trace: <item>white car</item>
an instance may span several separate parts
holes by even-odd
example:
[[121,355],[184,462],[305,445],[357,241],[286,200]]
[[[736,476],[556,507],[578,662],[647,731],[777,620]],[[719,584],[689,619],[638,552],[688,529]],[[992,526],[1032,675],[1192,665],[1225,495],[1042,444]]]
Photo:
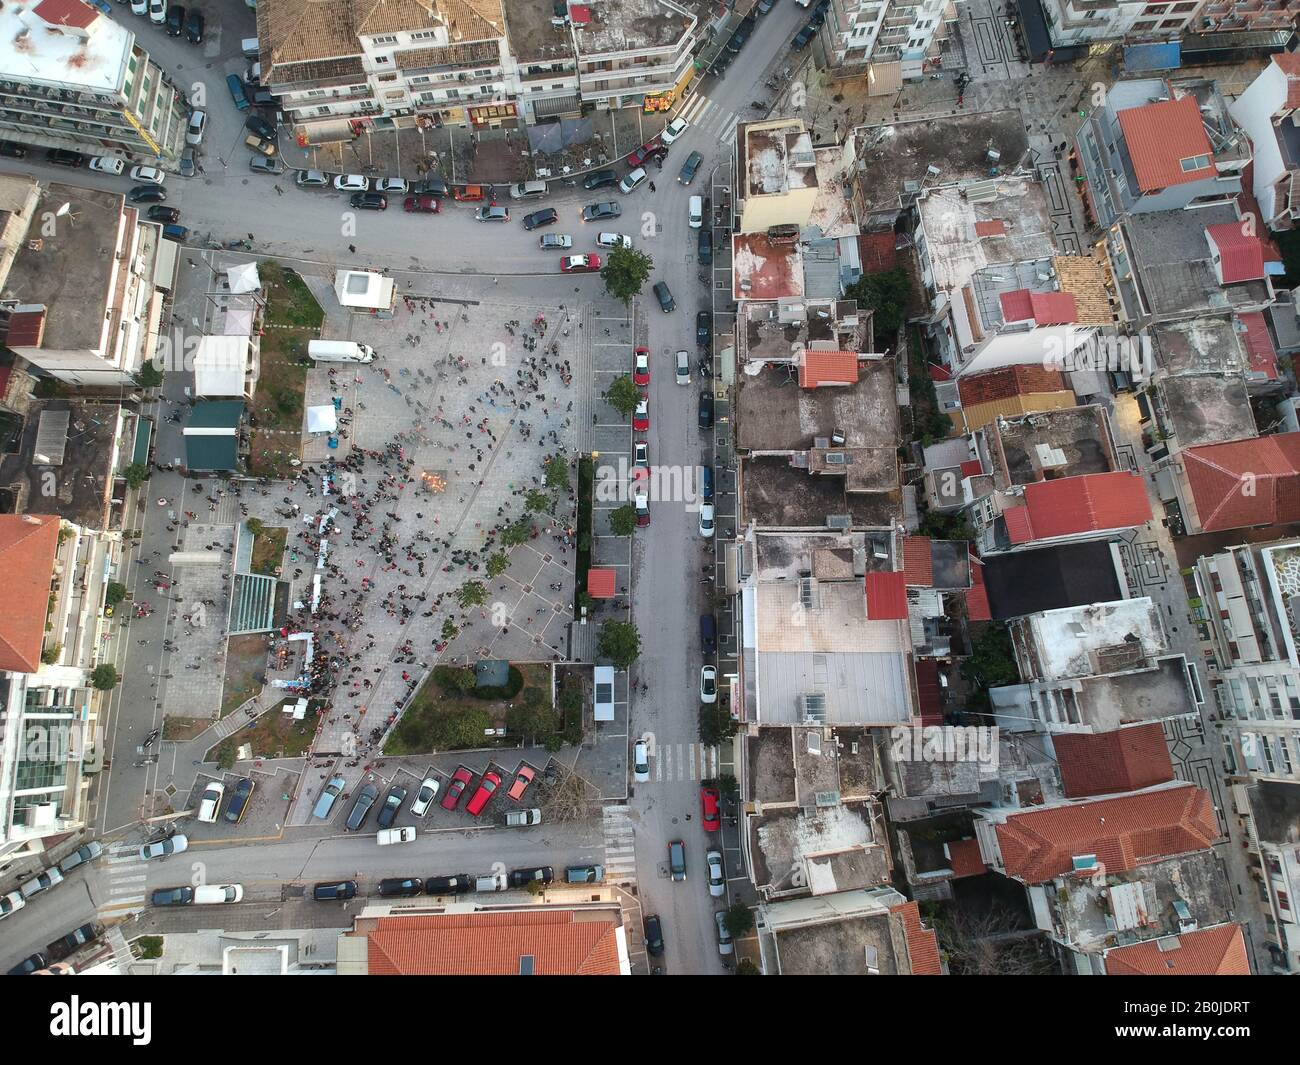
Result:
[[0,919],[7,917],[26,906],[26,900],[19,891],[16,890],[0,897]]
[[726,911],[717,911],[714,916],[717,929],[717,943],[719,954],[723,956],[731,955],[734,950],[731,933],[726,925]]
[[679,350],[676,354],[675,379],[677,384],[682,385],[689,385],[691,381],[690,372],[690,354],[685,350]]
[[715,529],[714,504],[710,503],[703,503],[700,508],[699,517],[699,532],[700,536],[708,538],[713,536]]
[[722,852],[716,850],[711,850],[706,853],[706,864],[710,896],[719,897],[725,893],[725,875]]
[[611,249],[619,247],[632,248],[633,246],[632,238],[622,234],[611,232],[601,232],[596,239],[596,246],[605,249]]
[[434,777],[426,777],[421,783],[416,795],[411,804],[410,809],[411,815],[415,817],[424,817],[437,796],[439,788],[439,783]]
[[647,782],[650,777],[650,768],[648,758],[648,743],[643,740],[639,740],[634,744],[633,753],[633,778],[635,782]]
[[637,440],[634,444],[634,451],[633,468],[648,468],[648,443],[644,440]]
[[242,884],[228,884],[226,885],[204,885],[195,889],[193,900],[194,904],[228,904],[241,902],[243,895]]
[[634,374],[638,377],[649,377],[649,358],[648,351],[638,349],[634,356]]
[[370,186],[369,180],[366,176],[351,174],[342,174],[337,176],[334,181],[334,187],[337,191],[348,192],[363,192],[368,191]]
[[634,507],[637,524],[640,528],[650,525],[650,517],[648,507],[648,494],[643,491],[639,491],[634,494]]
[[166,21],[167,4],[166,0],[149,0],[149,10],[148,10],[150,21],[157,25],[164,25]]
[[386,177],[375,181],[372,191],[391,194],[406,194],[408,190],[408,181],[399,177]]
[[138,853],[140,858],[145,861],[157,858],[163,858],[186,851],[188,847],[188,838],[182,834],[176,834],[170,838],[140,846]]
[[190,114],[186,134],[186,144],[193,146],[202,145],[206,124],[206,112],[202,110],[195,110]]
[[125,168],[125,162],[121,159],[112,156],[94,157],[89,164],[89,170],[117,176],[122,174]]
[[148,0],[131,0],[131,10],[133,14],[140,15],[148,15]]
[[696,195],[689,198],[688,205],[688,224],[690,229],[701,229],[703,220],[703,202],[701,196]]
[[684,119],[679,117],[670,122],[660,134],[660,139],[661,143],[667,146],[672,144],[689,127],[689,123]]
[[648,175],[644,168],[637,168],[628,173],[620,182],[619,187],[621,193],[627,194],[633,191],[648,179]]
[[213,781],[207,785],[201,798],[197,815],[197,820],[203,823],[216,823],[225,791],[224,783]]
[[717,701],[716,666],[706,665],[701,668],[700,681],[700,701],[705,704],[713,704]]
[[19,891],[23,897],[29,899],[33,896],[56,886],[64,880],[63,874],[55,867],[51,866],[19,885]]
[[134,166],[130,172],[130,178],[134,181],[141,183],[159,185],[164,185],[166,174],[158,168],[147,166]]

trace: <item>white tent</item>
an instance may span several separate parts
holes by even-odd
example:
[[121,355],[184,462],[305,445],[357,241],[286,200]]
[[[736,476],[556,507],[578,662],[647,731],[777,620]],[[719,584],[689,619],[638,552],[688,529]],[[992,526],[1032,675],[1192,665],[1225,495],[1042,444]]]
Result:
[[337,427],[337,419],[335,407],[331,404],[309,407],[307,411],[307,427],[309,433],[334,432]]
[[256,262],[248,262],[232,266],[227,269],[227,276],[230,293],[239,293],[254,292],[261,288],[261,284]]
[[195,352],[193,365],[195,386],[195,394],[202,397],[241,397],[245,395],[245,386],[249,352],[250,338],[245,336],[205,336],[201,338]]
[[361,311],[378,311],[391,310],[395,302],[395,283],[393,279],[374,272],[346,270],[337,270],[335,281],[336,296],[343,307]]

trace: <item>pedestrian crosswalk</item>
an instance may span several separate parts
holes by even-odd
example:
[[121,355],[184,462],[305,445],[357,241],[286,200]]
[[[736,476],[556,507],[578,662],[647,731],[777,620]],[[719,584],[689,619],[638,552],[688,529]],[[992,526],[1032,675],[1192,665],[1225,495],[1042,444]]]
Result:
[[144,864],[139,857],[138,847],[124,843],[110,845],[100,865],[107,873],[108,890],[106,899],[98,908],[98,917],[103,918],[124,918],[144,910],[146,895],[146,873]]
[[740,120],[740,116],[734,112],[727,111],[712,99],[697,94],[682,110],[678,117],[685,119],[691,125],[707,135],[714,136],[719,143],[727,143],[733,138],[735,129]]
[[602,826],[605,850],[604,869],[606,882],[617,883],[632,883],[636,878],[635,848],[633,834],[633,825],[627,805],[607,805],[602,808]]
[[717,747],[691,743],[658,744],[651,757],[652,769],[652,781],[665,782],[708,779],[716,776],[718,771],[719,752]]

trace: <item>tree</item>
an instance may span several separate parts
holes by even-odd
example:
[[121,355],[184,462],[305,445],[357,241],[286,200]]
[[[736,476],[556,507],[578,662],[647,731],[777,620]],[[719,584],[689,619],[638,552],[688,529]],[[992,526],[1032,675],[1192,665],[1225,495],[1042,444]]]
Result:
[[119,681],[120,677],[114,665],[105,663],[95,667],[91,674],[91,684],[96,690],[105,691],[113,689]]
[[748,907],[742,903],[735,903],[725,911],[724,923],[733,938],[739,938],[754,928],[754,921],[752,913]]
[[509,730],[533,741],[539,736],[548,736],[556,733],[559,723],[558,716],[546,692],[539,688],[528,688],[522,693],[522,697],[509,706],[506,713],[506,723]]
[[61,655],[63,650],[62,643],[53,645],[42,650],[40,658],[43,664],[51,665],[56,663]]
[[736,975],[761,975],[761,972],[752,960],[748,958],[743,958],[737,964],[734,973]]
[[530,490],[525,497],[525,509],[529,512],[549,512],[554,504],[554,499],[546,493],[538,490]]
[[545,483],[548,488],[555,490],[568,490],[571,486],[568,463],[562,455],[555,455],[548,458],[545,463]]
[[967,701],[968,708],[977,712],[988,710],[989,704],[988,688],[1019,683],[1019,676],[1009,635],[1005,627],[1000,624],[991,624],[973,642],[971,655],[962,662],[961,673],[971,688]]
[[126,597],[127,589],[125,585],[119,582],[111,581],[105,586],[105,605],[108,607],[114,607],[121,602]]
[[1041,932],[1035,928],[1025,928],[1021,917],[1005,905],[996,901],[987,907],[975,908],[954,904],[937,907],[928,915],[954,975],[1050,975],[1060,973]]
[[503,531],[501,537],[502,544],[507,547],[513,547],[528,542],[532,535],[533,529],[531,520],[525,516],[508,525]]
[[701,742],[707,746],[715,746],[735,734],[738,727],[737,723],[720,703],[701,705],[699,716],[699,731]]
[[484,732],[492,723],[487,711],[474,707],[467,707],[457,710],[440,712],[434,717],[429,730],[429,738],[433,747],[439,749],[480,746],[483,742]]
[[643,397],[630,376],[625,375],[615,380],[610,386],[606,393],[606,399],[622,416],[627,417],[632,413]]
[[459,628],[451,618],[444,619],[441,632],[443,640],[450,640],[455,638],[459,633]]
[[504,552],[496,552],[487,559],[486,566],[486,571],[489,578],[495,578],[499,576],[507,570],[509,566],[509,556]]
[[457,589],[456,595],[461,606],[466,609],[480,605],[487,600],[487,591],[483,584],[477,581],[467,581]]
[[133,490],[138,489],[149,479],[149,469],[144,463],[131,463],[124,472],[124,477],[129,488]]
[[907,302],[911,295],[911,282],[906,272],[900,266],[888,271],[865,275],[845,292],[849,298],[856,300],[860,307],[870,309],[873,313],[873,329],[878,349],[895,345],[898,330],[905,320]]
[[611,529],[614,535],[624,537],[632,535],[636,524],[635,508],[630,504],[625,504],[611,512],[609,517]]
[[640,648],[639,633],[633,623],[607,620],[602,625],[598,641],[598,650],[601,656],[607,659],[618,669],[627,669],[639,655]]
[[725,773],[720,775],[717,781],[717,786],[722,795],[727,796],[737,795],[739,791],[739,786],[737,778],[733,774]]
[[620,246],[609,251],[600,273],[609,294],[622,301],[626,307],[634,297],[641,292],[654,266],[653,258],[639,250]]
[[158,387],[162,383],[163,373],[152,359],[144,363],[136,377],[137,382],[141,388],[148,389]]
[[265,527],[263,522],[257,518],[249,518],[245,523],[247,529],[250,534],[256,538],[265,534]]

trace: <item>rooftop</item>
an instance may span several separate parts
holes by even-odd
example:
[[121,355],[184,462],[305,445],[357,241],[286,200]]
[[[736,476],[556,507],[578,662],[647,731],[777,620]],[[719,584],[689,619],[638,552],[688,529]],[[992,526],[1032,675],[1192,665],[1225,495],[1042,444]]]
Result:
[[1204,315],[1189,319],[1158,323],[1149,330],[1158,366],[1171,375],[1186,373],[1242,373],[1248,368],[1245,353],[1230,315]]
[[774,243],[768,239],[766,232],[735,233],[732,238],[732,260],[733,294],[735,299],[780,300],[797,298],[804,294],[803,244],[799,242],[789,243]]
[[[903,507],[895,449],[876,448],[752,456],[743,458],[740,477],[741,511],[743,522],[776,529],[809,529],[826,527],[832,517],[847,516],[852,528],[886,528],[902,517]],[[833,469],[815,469],[816,460],[835,454],[843,464]]]
[[1085,677],[1072,682],[1074,702],[1079,722],[1095,731],[1109,731],[1131,723],[1155,721],[1197,714],[1197,707],[1190,686],[1185,659],[1179,654],[1160,659],[1154,668],[1114,674]]
[[60,519],[51,516],[0,514],[0,572],[5,573],[6,593],[0,606],[0,670],[35,674],[41,667],[41,652],[45,637],[45,622],[51,606],[55,559],[58,548]]
[[962,406],[959,413],[968,432],[982,428],[999,417],[1014,418],[1028,413],[1075,406],[1078,401],[1061,371],[1031,364],[1019,364],[962,376],[956,384]]
[[1121,565],[1116,547],[1105,541],[1086,541],[991,556],[984,563],[982,571],[993,615],[999,620],[1043,610],[1117,600],[1128,594],[1126,583],[1120,580]]
[[742,144],[744,153],[741,164],[746,196],[783,195],[795,190],[817,187],[816,155],[813,149],[812,139],[800,118],[783,118],[770,121],[749,123],[743,127]]
[[1057,680],[1126,671],[1148,665],[1158,655],[1168,650],[1168,641],[1157,604],[1148,596],[1051,610],[1026,616],[1011,625],[1011,637],[1024,679]]
[[1139,474],[1126,470],[1062,477],[1057,479],[1033,482],[1022,487],[1024,505],[1005,510],[1000,517],[1011,545],[1059,537],[1081,535],[1142,525],[1151,520],[1152,514],[1145,483]]
[[853,582],[870,571],[889,571],[895,569],[892,532],[870,534],[863,532],[812,532],[782,533],[760,530],[754,534],[754,578],[760,582],[794,580],[807,576],[823,581]]
[[665,0],[621,0],[617,3],[595,3],[584,5],[591,21],[581,21],[575,15],[576,4],[569,9],[579,53],[583,59],[612,53],[627,52],[635,53],[652,49],[667,48],[680,41],[695,23],[695,18],[682,8]]
[[522,64],[549,62],[574,57],[573,39],[568,24],[555,25],[555,4],[550,0],[502,0],[505,17],[506,30],[511,52]]
[[133,53],[134,33],[90,5],[63,0],[20,0],[0,6],[0,79],[105,94],[118,92],[124,82]]
[[1262,780],[1250,785],[1247,790],[1256,833],[1261,842],[1291,846],[1300,840],[1300,784],[1278,781]]
[[750,820],[755,883],[760,890],[767,889],[772,895],[809,893],[817,896],[888,884],[890,865],[881,808],[873,802],[768,811]]
[[1162,724],[1151,723],[1098,733],[1056,733],[1050,738],[1058,760],[1064,793],[1069,799],[1139,790],[1174,779],[1172,763]]
[[854,384],[843,387],[799,388],[791,371],[783,367],[738,376],[736,403],[736,447],[756,453],[806,451],[818,446],[817,440],[841,432],[846,448],[884,448],[892,452],[899,444],[899,421],[895,363],[892,358],[872,358],[859,361],[859,377]]
[[1104,407],[1091,405],[1043,411],[1010,420],[1000,419],[987,426],[992,453],[997,457],[998,488],[1065,476],[1108,473],[1119,466]]
[[1215,928],[1202,929],[1157,940],[1112,949],[1105,954],[1106,971],[1110,975],[1172,975],[1247,976],[1252,974],[1241,925],[1227,924]]
[[[1198,530],[1204,532],[1300,521],[1300,431],[1185,449],[1181,454],[1186,480],[1195,509]],[[1254,490],[1248,494],[1241,489],[1246,483]]]
[[814,344],[821,346],[829,345],[833,350],[865,351],[869,346],[870,313],[860,314],[854,300],[805,301],[800,299],[746,300],[738,306],[739,359],[745,360],[791,363],[798,358],[800,350]]
[[776,971],[783,975],[938,975],[943,971],[935,933],[922,924],[917,903],[902,901],[902,896],[892,890],[844,892],[836,895],[765,903],[762,918],[771,935]]
[[1157,192],[1165,188],[1213,177],[1216,173],[1213,149],[1202,122],[1202,117],[1196,98],[1188,95],[1116,111],[1139,187],[1145,193]]
[[1160,418],[1165,432],[1175,437],[1180,448],[1255,437],[1257,433],[1245,379],[1241,375],[1205,374],[1190,373],[1172,377],[1165,377],[1157,382]]

